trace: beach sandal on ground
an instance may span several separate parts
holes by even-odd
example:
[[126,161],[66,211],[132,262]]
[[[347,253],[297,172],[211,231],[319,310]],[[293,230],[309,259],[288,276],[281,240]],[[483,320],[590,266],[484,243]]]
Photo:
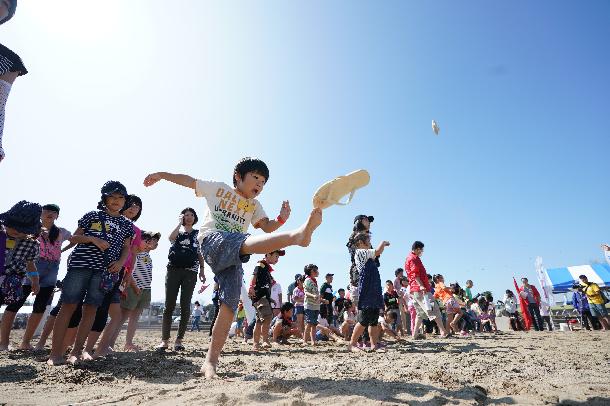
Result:
[[174,351],[184,351],[185,349],[185,347],[181,344],[175,344],[174,347]]
[[164,353],[168,348],[168,346],[166,345],[161,344],[155,347],[155,352],[160,353]]
[[423,334],[418,334],[412,338],[415,340],[425,340],[426,338],[427,337]]
[[[313,207],[316,208],[325,209],[333,205],[346,205],[350,203],[354,195],[356,190],[365,186],[370,182],[370,176],[367,171],[362,169],[348,174],[344,176],[340,176],[322,185],[315,193],[313,199]],[[345,203],[340,201],[347,195],[350,195]]]

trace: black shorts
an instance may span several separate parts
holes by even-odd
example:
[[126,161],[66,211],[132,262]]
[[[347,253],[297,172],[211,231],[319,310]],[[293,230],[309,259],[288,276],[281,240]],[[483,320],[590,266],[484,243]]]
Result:
[[374,327],[378,325],[378,322],[380,313],[380,309],[376,308],[366,308],[359,311],[357,317],[357,322],[363,326],[368,327],[366,326]]
[[[39,292],[35,297],[33,305],[33,313],[44,313],[47,305],[53,293],[54,285],[49,287],[42,287]],[[17,313],[22,307],[32,291],[31,285],[23,285],[23,291],[22,296],[20,301],[7,306],[5,310]]]

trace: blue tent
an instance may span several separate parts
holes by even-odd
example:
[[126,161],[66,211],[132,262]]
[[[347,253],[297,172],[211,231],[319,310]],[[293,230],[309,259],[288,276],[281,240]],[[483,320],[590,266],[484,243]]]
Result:
[[545,272],[550,285],[552,286],[553,293],[562,293],[570,291],[573,284],[579,282],[579,275],[586,275],[589,282],[597,283],[601,287],[610,287],[610,266],[606,264],[594,264],[592,265],[586,265],[565,267],[561,268],[547,269]]

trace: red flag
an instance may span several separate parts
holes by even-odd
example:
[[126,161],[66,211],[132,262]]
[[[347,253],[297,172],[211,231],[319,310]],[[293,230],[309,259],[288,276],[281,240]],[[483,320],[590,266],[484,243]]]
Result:
[[515,278],[513,276],[514,285],[516,289],[519,298],[521,311],[525,324],[525,326],[526,330],[530,330],[532,322],[527,303],[525,299],[520,295],[521,291],[517,283]]

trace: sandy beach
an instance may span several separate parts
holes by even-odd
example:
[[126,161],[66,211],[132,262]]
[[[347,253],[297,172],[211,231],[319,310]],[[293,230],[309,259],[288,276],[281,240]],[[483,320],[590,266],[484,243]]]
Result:
[[[149,404],[154,405],[193,404],[272,404],[293,405],[326,404],[352,405],[358,404],[461,405],[502,404],[610,405],[609,373],[610,335],[602,332],[545,332],[480,334],[473,338],[428,339],[419,341],[389,342],[386,354],[368,353],[354,354],[346,352],[343,343],[324,343],[318,347],[285,346],[263,353],[254,353],[239,340],[228,340],[218,369],[223,381],[207,381],[197,376],[208,342],[207,333],[187,333],[184,352],[157,354],[151,350],[159,341],[160,331],[139,331],[136,341],[149,350],[136,353],[118,353],[103,359],[74,366],[48,367],[44,364],[46,353],[13,352],[0,354],[0,403],[14,405],[40,404],[53,405]],[[11,341],[17,343],[20,331],[15,331]]]

